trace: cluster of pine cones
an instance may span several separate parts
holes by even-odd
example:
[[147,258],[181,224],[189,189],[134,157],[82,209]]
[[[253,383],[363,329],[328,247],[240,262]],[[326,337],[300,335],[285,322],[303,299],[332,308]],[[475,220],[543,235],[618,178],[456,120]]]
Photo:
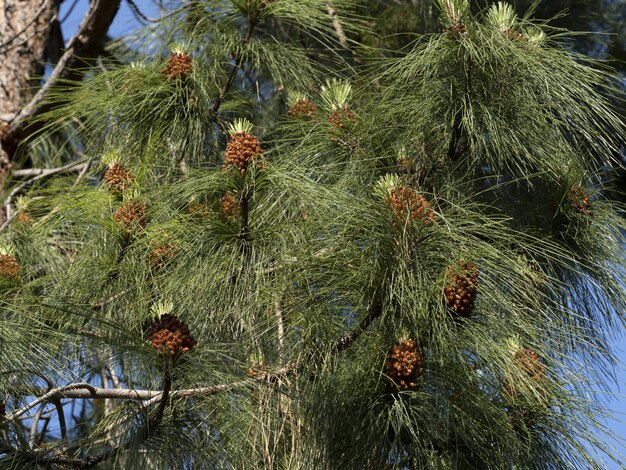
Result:
[[118,163],[113,163],[108,169],[103,178],[104,179],[108,189],[111,193],[118,194],[122,193],[132,185],[136,178],[123,166]]
[[176,356],[181,353],[191,351],[195,345],[195,340],[191,335],[187,325],[175,316],[170,314],[165,314],[154,320],[147,329],[147,335],[153,348],[165,354]]
[[317,105],[310,99],[300,99],[288,109],[288,115],[295,118],[306,118],[314,116],[317,113],[318,109]]
[[389,206],[399,220],[404,221],[410,216],[413,220],[421,219],[428,223],[432,221],[435,216],[435,214],[427,200],[416,192],[413,188],[405,186],[401,186],[392,188],[386,201]]
[[446,285],[444,289],[445,298],[448,309],[456,316],[465,318],[470,316],[473,309],[477,293],[479,272],[476,264],[472,262],[466,263],[458,262],[451,267],[446,275]]
[[238,210],[240,209],[240,205],[236,199],[235,194],[227,193],[222,196],[221,201],[220,212],[228,222],[233,222],[237,219],[238,215]]
[[331,112],[328,118],[329,123],[334,127],[338,129],[343,129],[351,123],[353,123],[357,119],[356,115],[352,109],[348,106],[344,106]]
[[385,372],[389,379],[389,384],[394,391],[401,391],[415,388],[422,377],[424,373],[425,356],[423,351],[413,339],[406,339],[399,344],[393,346],[387,355],[385,363]]
[[459,20],[461,19],[457,19],[451,22],[443,31],[453,38],[458,38],[462,35],[467,33],[467,29],[465,25]]
[[263,152],[257,137],[245,132],[237,132],[231,136],[227,145],[224,163],[222,169],[237,168],[243,176],[252,163],[256,162]]
[[0,254],[0,279],[3,281],[10,281],[12,282],[18,280],[20,272],[20,267],[16,259],[13,255],[9,254]]
[[568,194],[568,199],[570,203],[578,213],[591,217],[593,213],[591,209],[591,199],[588,193],[583,187],[579,186],[573,186],[570,190]]
[[195,218],[199,219],[210,216],[210,212],[208,206],[204,203],[197,201],[193,201],[189,203],[186,209],[187,214]]
[[192,58],[190,54],[182,52],[173,52],[171,56],[170,56],[166,65],[161,72],[164,75],[170,80],[178,80],[176,79],[184,80],[188,77],[192,70]]
[[137,200],[131,200],[121,205],[114,214],[114,220],[129,232],[136,232],[144,229],[147,225],[147,205],[145,202]]

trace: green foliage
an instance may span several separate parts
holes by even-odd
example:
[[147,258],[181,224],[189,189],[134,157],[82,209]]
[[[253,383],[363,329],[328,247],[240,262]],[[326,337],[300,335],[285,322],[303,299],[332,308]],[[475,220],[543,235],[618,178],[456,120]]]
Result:
[[[27,208],[35,221],[12,225],[2,238],[13,245],[21,271],[19,284],[4,289],[0,307],[0,396],[8,400],[9,416],[0,423],[0,463],[9,468],[62,464],[60,457],[105,468],[525,468],[602,468],[590,445],[620,459],[596,434],[605,411],[588,390],[607,386],[613,359],[606,339],[623,328],[626,303],[623,248],[624,223],[616,203],[605,198],[602,182],[614,167],[625,128],[609,106],[610,73],[558,44],[563,32],[498,6],[474,16],[466,2],[442,0],[439,32],[417,38],[405,51],[384,51],[385,40],[357,15],[368,2],[335,2],[339,23],[355,46],[353,56],[342,59],[341,42],[324,0],[212,1],[196,1],[158,26],[164,34],[156,38],[154,26],[141,33],[151,41],[133,64],[108,65],[71,90],[58,90],[37,148],[58,146],[59,134],[67,137],[51,166],[77,151],[89,156],[88,174],[33,186]],[[148,399],[93,399],[62,440],[50,431],[47,446],[37,450],[17,412],[47,390],[46,384],[164,391]],[[415,340],[424,355],[423,373],[416,388],[398,392],[390,385],[385,356],[406,337]],[[197,346],[172,358],[156,350],[145,326],[167,310],[188,326]],[[443,294],[466,262],[478,268],[475,305],[467,317],[453,314]],[[163,72],[170,58],[160,52],[180,43],[192,59],[189,73],[176,79]],[[119,193],[108,189],[103,167],[119,161],[135,179]],[[287,93],[309,96],[320,107],[304,119],[286,115]],[[242,170],[222,165],[225,150],[255,162]],[[540,356],[539,365],[519,360],[521,348]],[[397,207],[390,199],[393,188],[409,188]],[[258,137],[263,155],[245,154]],[[139,202],[132,213],[119,210],[131,201]]]

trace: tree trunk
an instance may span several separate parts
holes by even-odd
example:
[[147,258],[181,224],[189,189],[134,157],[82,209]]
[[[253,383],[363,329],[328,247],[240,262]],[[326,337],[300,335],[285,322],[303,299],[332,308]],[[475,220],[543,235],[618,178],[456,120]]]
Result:
[[0,188],[3,186],[7,171],[10,167],[17,142],[13,139],[5,139],[7,124],[19,113],[20,109],[33,95],[37,90],[42,73],[51,26],[57,18],[60,0],[0,0],[0,167]]

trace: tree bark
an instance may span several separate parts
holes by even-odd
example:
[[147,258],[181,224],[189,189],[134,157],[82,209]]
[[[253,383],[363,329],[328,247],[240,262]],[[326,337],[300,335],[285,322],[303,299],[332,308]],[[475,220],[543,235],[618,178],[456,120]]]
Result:
[[0,187],[2,187],[14,153],[17,142],[13,139],[4,139],[8,132],[8,124],[19,112],[22,106],[31,99],[38,87],[43,68],[51,26],[56,19],[59,8],[60,0],[0,0]]

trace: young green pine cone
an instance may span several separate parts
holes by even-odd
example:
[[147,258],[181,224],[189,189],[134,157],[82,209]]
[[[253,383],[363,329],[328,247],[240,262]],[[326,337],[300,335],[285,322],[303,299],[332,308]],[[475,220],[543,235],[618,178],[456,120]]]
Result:
[[191,335],[188,326],[174,315],[166,314],[154,319],[147,329],[147,336],[153,348],[162,353],[176,356],[181,353],[191,351],[195,345],[195,340]]
[[411,339],[406,339],[399,344],[393,346],[387,355],[385,363],[385,374],[388,376],[389,384],[394,391],[402,391],[416,388],[424,373],[425,356],[423,350]]
[[445,300],[448,308],[453,315],[466,318],[470,316],[473,310],[477,293],[479,272],[476,264],[472,262],[466,263],[457,262],[450,268],[446,274],[446,285],[444,289]]

